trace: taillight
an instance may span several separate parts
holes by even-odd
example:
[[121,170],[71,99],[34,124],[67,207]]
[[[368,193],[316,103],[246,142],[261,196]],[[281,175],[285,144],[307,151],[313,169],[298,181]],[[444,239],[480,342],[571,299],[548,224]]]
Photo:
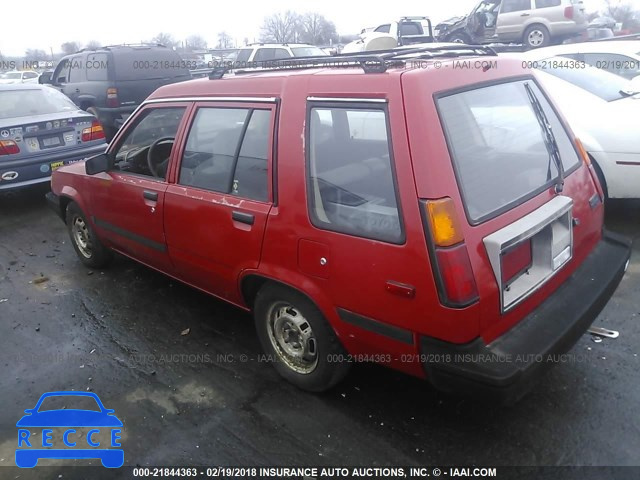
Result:
[[532,245],[530,239],[513,248],[509,249],[502,253],[501,258],[501,277],[504,284],[509,284],[511,280],[518,276],[522,273],[530,269],[532,262]]
[[564,9],[564,14],[565,18],[569,19],[573,19],[574,15],[574,8],[573,6],[569,6]]
[[97,120],[94,120],[91,127],[86,128],[82,130],[81,140],[84,142],[99,140],[106,138],[105,136],[103,128]]
[[591,167],[591,160],[582,143],[577,137],[575,141],[579,154],[581,155],[582,159],[587,167]]
[[448,197],[436,200],[421,201],[425,223],[433,248],[434,271],[439,288],[440,301],[444,305],[456,308],[462,308],[470,305],[478,300],[478,292],[462,230],[452,199]]
[[107,91],[106,105],[109,107],[114,108],[119,107],[119,102],[117,89],[115,88],[108,88]]
[[578,151],[589,171],[592,181],[593,182],[597,192],[601,199],[605,198],[604,192],[598,176],[593,167],[591,160],[582,143],[577,137],[575,141]]
[[21,153],[19,147],[15,141],[11,140],[0,140],[0,155],[8,155]]

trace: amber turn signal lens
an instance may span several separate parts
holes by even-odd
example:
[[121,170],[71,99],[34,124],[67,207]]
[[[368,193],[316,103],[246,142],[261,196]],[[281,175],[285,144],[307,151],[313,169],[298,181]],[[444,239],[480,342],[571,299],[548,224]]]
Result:
[[452,199],[447,197],[439,200],[431,200],[426,202],[427,217],[429,220],[430,227],[434,243],[438,247],[447,247],[455,245],[462,242],[464,238],[461,226],[458,219]]
[[583,159],[583,160],[588,167],[591,166],[591,161],[589,156],[584,148],[584,147],[580,139],[576,138],[575,142],[579,152]]

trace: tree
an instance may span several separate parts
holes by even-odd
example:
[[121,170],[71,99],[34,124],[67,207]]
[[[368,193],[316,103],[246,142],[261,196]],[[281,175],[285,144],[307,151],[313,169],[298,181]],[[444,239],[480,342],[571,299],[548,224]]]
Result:
[[88,42],[85,47],[86,48],[90,50],[96,50],[102,47],[102,43],[95,40],[92,40]]
[[190,35],[186,40],[186,45],[188,49],[195,50],[202,50],[207,49],[207,41],[200,35]]
[[606,0],[606,6],[604,12],[605,15],[611,17],[617,21],[615,22],[622,23],[622,29],[635,29],[640,27],[640,22],[637,18],[638,13],[632,4],[625,0]]
[[261,41],[265,42],[282,43],[293,43],[297,42],[300,35],[300,25],[301,23],[300,16],[295,12],[288,10],[288,11],[274,14],[265,18],[261,30]]
[[338,39],[336,28],[334,23],[328,20],[322,15],[318,13],[308,13],[300,17],[300,27],[301,33],[300,38],[303,42],[316,45],[324,45],[329,43]]
[[48,59],[47,53],[43,50],[39,49],[27,49],[25,52],[25,56],[27,61],[31,62],[38,61],[43,61]]
[[156,43],[161,44],[167,47],[172,48],[176,47],[179,43],[174,39],[172,35],[165,33],[162,32],[155,36],[152,40],[153,43]]
[[231,48],[235,45],[234,44],[232,37],[226,32],[224,31],[218,34],[218,42],[216,46],[216,48],[221,49],[226,49]]
[[80,46],[79,42],[73,41],[69,41],[71,42],[66,42],[61,45],[61,49],[64,54],[67,55],[72,54],[80,50]]

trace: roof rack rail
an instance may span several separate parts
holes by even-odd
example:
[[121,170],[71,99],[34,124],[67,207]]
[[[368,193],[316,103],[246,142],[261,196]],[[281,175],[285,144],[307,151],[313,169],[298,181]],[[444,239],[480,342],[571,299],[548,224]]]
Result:
[[481,45],[469,45],[461,44],[457,45],[437,46],[433,45],[408,48],[399,48],[388,50],[371,51],[352,54],[342,54],[324,57],[323,56],[299,57],[260,62],[261,66],[255,68],[239,69],[232,66],[216,68],[208,74],[211,80],[222,78],[225,74],[232,71],[236,74],[243,74],[325,67],[344,68],[361,66],[365,73],[385,73],[389,67],[405,65],[407,61],[418,59],[443,58],[452,58],[472,55],[485,56],[498,56],[492,47]]

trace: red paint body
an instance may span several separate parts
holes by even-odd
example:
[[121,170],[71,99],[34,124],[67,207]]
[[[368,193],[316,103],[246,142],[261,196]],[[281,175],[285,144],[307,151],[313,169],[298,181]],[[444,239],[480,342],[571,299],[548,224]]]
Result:
[[[93,225],[105,244],[147,265],[217,297],[250,310],[241,290],[245,278],[255,275],[290,285],[313,300],[333,327],[350,354],[392,354],[392,367],[417,376],[425,376],[420,362],[401,362],[401,355],[419,355],[418,336],[423,335],[454,343],[467,343],[481,336],[487,344],[514,326],[562,284],[583,261],[601,238],[603,207],[590,208],[589,201],[598,191],[587,167],[583,164],[566,178],[564,194],[574,199],[573,214],[581,223],[574,229],[573,258],[534,294],[505,314],[501,313],[499,290],[482,239],[538,208],[556,196],[552,188],[502,214],[475,227],[468,224],[433,95],[470,84],[495,81],[507,77],[533,77],[515,60],[497,59],[498,67],[484,72],[480,69],[452,70],[444,60],[441,69],[392,69],[383,74],[365,74],[359,69],[326,69],[256,74],[212,80],[204,79],[161,87],[149,99],[174,99],[176,104],[188,107],[173,148],[167,182],[125,175],[115,172],[86,176],[82,163],[56,170],[52,182],[54,194],[74,199],[89,217],[104,218],[167,248],[162,253]],[[323,230],[313,226],[308,214],[304,139],[308,97],[386,98],[401,213],[407,240],[400,246]],[[178,185],[176,181],[186,136],[198,103],[188,98],[210,97],[213,105],[234,106],[228,102],[215,102],[215,97],[275,97],[279,102],[271,104],[274,136],[269,162],[269,201],[263,203]],[[418,199],[436,199],[450,196],[464,227],[464,238],[480,299],[464,309],[447,308],[440,303]],[[412,332],[415,340],[413,346],[342,321],[337,314],[339,308]],[[256,222],[251,226],[232,220],[232,210],[253,214]],[[142,190],[158,191],[158,202],[143,199]],[[117,144],[122,130],[111,144]]]

